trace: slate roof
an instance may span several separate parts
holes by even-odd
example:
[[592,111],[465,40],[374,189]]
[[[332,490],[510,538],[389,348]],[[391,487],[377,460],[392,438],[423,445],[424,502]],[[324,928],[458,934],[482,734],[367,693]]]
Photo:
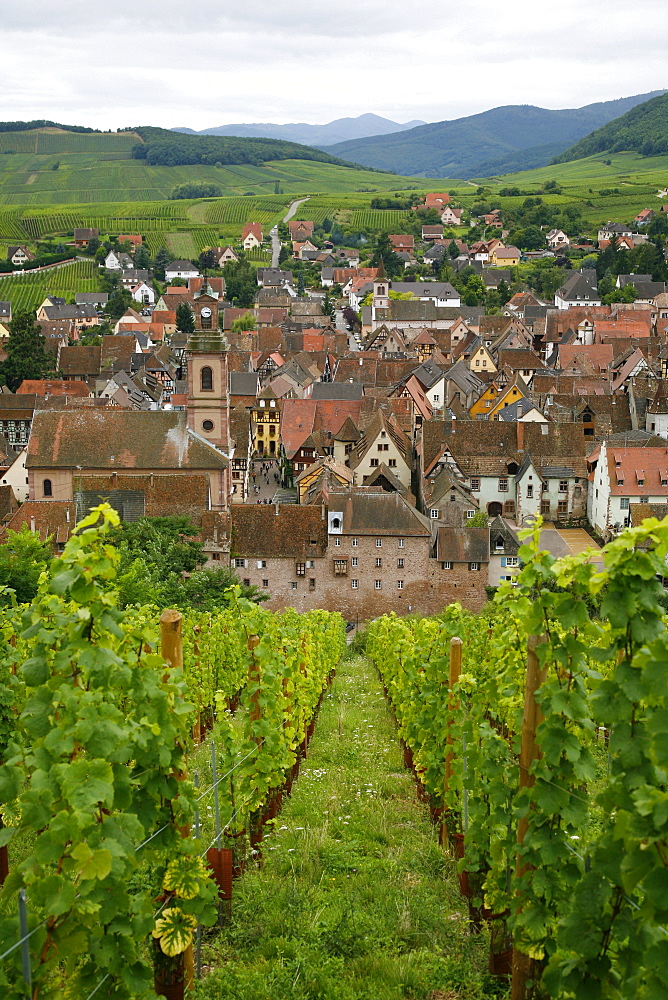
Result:
[[112,408],[102,412],[94,410],[35,411],[26,461],[27,468],[53,468],[166,469],[220,469],[228,467],[228,460],[224,454],[187,427],[187,414],[182,411],[134,411]]
[[354,535],[431,537],[429,519],[418,513],[402,496],[399,492],[388,493],[380,489],[363,487],[345,491],[331,490],[329,504],[330,510],[339,510],[343,512],[343,533]]
[[77,346],[65,346],[61,349],[59,359],[59,367],[64,375],[99,375],[101,364],[101,346]]

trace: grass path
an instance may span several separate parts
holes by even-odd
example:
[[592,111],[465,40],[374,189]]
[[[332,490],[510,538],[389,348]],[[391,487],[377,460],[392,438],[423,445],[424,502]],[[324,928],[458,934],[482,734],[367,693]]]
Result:
[[204,945],[204,963],[214,969],[196,985],[193,996],[200,1000],[464,1000],[505,995],[503,985],[486,974],[487,938],[469,933],[466,906],[458,892],[454,863],[441,851],[426,808],[417,802],[412,778],[403,768],[399,744],[378,680],[369,662],[359,657],[342,661],[337,678],[324,701],[308,754],[291,797],[277,819],[274,833],[264,839],[264,868],[250,871],[235,885],[232,923]]

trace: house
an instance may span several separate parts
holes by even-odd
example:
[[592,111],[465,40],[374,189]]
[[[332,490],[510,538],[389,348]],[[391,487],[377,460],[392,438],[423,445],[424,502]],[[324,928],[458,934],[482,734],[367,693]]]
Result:
[[15,267],[19,267],[23,266],[31,260],[35,259],[35,254],[30,251],[27,247],[20,245],[11,245],[7,247],[7,258]]
[[87,228],[74,228],[73,233],[73,240],[75,245],[80,246],[88,246],[90,240],[99,238],[99,228]]
[[632,237],[633,233],[631,228],[620,223],[609,223],[598,230],[597,238],[599,243],[604,242],[609,242],[616,239],[618,240],[623,237]]
[[490,553],[488,527],[438,527],[433,554],[438,567],[438,587],[440,595],[446,604],[458,602],[473,611],[479,611],[487,601],[486,588],[488,584]]
[[545,239],[548,246],[552,249],[559,247],[563,247],[571,245],[569,238],[561,229],[551,229],[546,235]]
[[116,249],[110,249],[105,258],[104,265],[107,270],[126,270],[134,267],[134,263],[132,258],[128,253],[120,251]]
[[443,225],[423,225],[421,230],[422,240],[425,241],[430,241],[438,239],[442,239],[444,229]]
[[106,292],[79,292],[75,294],[75,303],[78,305],[90,305],[94,306],[98,309],[103,309],[107,303],[110,295]]
[[263,241],[263,232],[260,224],[254,223],[246,223],[243,229],[241,239],[243,250],[248,251],[260,247]]
[[239,259],[238,255],[231,246],[228,246],[211,248],[216,258],[218,268],[223,268],[226,263],[233,262],[238,263]]
[[432,208],[439,210],[448,204],[450,200],[450,195],[447,193],[437,193],[431,192],[426,194],[424,201],[424,208]]
[[117,240],[119,244],[129,243],[135,249],[143,244],[143,239],[141,235],[135,234],[125,234],[117,236]]
[[441,222],[445,225],[461,225],[461,219],[463,211],[461,208],[454,208],[448,205],[444,207],[443,211],[441,213]]
[[320,606],[340,611],[348,620],[369,619],[385,613],[432,613],[442,608],[445,602],[434,586],[433,575],[436,568],[430,559],[431,533],[428,519],[415,510],[399,492],[387,492],[380,487],[333,489],[329,491],[327,515],[330,585]]
[[71,305],[40,306],[37,311],[37,321],[42,322],[55,323],[59,321],[68,321],[71,325],[73,330],[79,330],[85,327],[96,326],[100,323],[98,312],[95,306],[88,304],[75,304]]
[[639,226],[646,225],[653,219],[656,213],[652,210],[647,208],[640,211],[636,216],[633,221]]
[[188,279],[200,277],[200,272],[196,266],[189,260],[178,259],[171,262],[165,269],[165,279],[168,283],[176,278]]
[[313,236],[315,224],[312,220],[290,220],[288,224],[290,239],[294,241],[301,242],[308,240]]
[[516,266],[520,263],[521,255],[521,251],[516,247],[512,247],[497,246],[491,251],[490,260],[490,264],[495,267],[511,267]]
[[378,409],[368,426],[363,431],[361,437],[348,457],[347,464],[355,473],[355,483],[363,486],[381,464],[385,464],[392,473],[406,488],[410,490],[412,465],[411,458],[411,443],[394,419]]
[[598,293],[596,271],[592,269],[582,269],[571,273],[563,284],[555,293],[554,301],[559,310],[563,310],[578,306],[601,306],[601,299]]
[[389,234],[388,238],[392,247],[395,252],[412,254],[414,250],[415,237],[410,234]]
[[629,435],[614,435],[601,443],[588,457],[589,483],[588,519],[592,527],[605,539],[612,537],[629,523],[629,507],[631,503],[651,504],[664,503],[668,500],[668,450],[664,439],[645,432],[636,432]]
[[132,285],[128,289],[134,300],[144,305],[153,305],[155,302],[155,291],[145,280]]
[[497,588],[502,581],[512,581],[519,570],[520,565],[518,553],[522,543],[515,530],[509,521],[499,515],[491,521],[489,528],[489,563],[488,586]]

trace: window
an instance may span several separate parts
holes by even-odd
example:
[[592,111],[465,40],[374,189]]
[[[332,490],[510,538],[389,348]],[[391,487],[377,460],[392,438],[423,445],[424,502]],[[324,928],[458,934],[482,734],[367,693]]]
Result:
[[542,500],[540,508],[541,515],[550,515],[550,500]]
[[499,492],[508,492],[508,479],[504,477],[499,478],[498,487]]
[[296,590],[297,588],[297,582],[291,582],[291,586],[290,584],[292,590]]
[[52,485],[52,481],[48,478],[43,480],[43,496],[48,497],[52,497],[53,495]]
[[400,548],[404,548],[404,539],[402,538],[401,537],[398,541],[398,547]]
[[452,568],[452,562],[450,561],[444,561],[442,564],[442,569],[447,570],[451,570]]
[[378,467],[379,463],[378,459],[376,458],[371,458],[370,461],[370,466],[373,468]]
[[629,508],[630,498],[628,497],[621,497],[620,500],[620,508],[623,509],[628,510]]
[[466,510],[466,515],[467,519],[472,519],[475,515],[475,510],[471,509]]
[[351,589],[358,589],[359,583],[360,582],[356,579],[352,579],[351,582]]
[[649,497],[647,496],[640,496],[639,498],[639,502],[642,503],[649,503]]
[[519,563],[518,557],[514,556],[508,556],[506,559],[506,567],[517,567]]
[[474,477],[470,479],[471,485],[471,491],[478,492],[480,491],[480,478]]
[[309,591],[314,591],[316,586],[316,582],[315,578],[309,578]]
[[568,480],[559,480],[559,484],[558,491],[560,493],[568,493]]
[[234,562],[235,568],[245,568],[246,566],[246,560],[241,558],[235,558]]
[[434,508],[430,509],[430,517],[433,519],[437,519],[439,516],[439,511],[437,508]]
[[352,538],[351,543],[352,547],[358,547],[358,539],[356,538]]
[[200,376],[201,391],[213,391],[213,372],[211,367],[206,366],[201,369]]
[[389,450],[389,446],[388,442],[383,444],[378,444],[377,447],[377,451],[380,452],[388,451]]
[[374,586],[376,590],[380,590],[382,587],[382,581],[378,579],[374,581]]
[[305,572],[306,566],[305,562],[296,562],[296,575],[299,577],[305,577]]
[[436,403],[440,402],[440,394],[433,394],[433,402]]
[[352,557],[351,560],[351,566],[353,567],[357,567],[358,565],[358,557]]
[[397,464],[397,463],[396,459],[390,458],[388,461],[388,466],[391,468],[396,468]]
[[472,571],[479,571],[481,565],[477,562],[472,562],[470,563],[469,564],[469,570]]
[[404,584],[403,580],[398,580],[397,583],[397,589],[402,591]]
[[375,563],[376,567],[381,568],[382,566],[382,558],[378,557],[377,557],[375,561]]
[[558,513],[563,514],[567,513],[568,509],[568,500],[561,500],[558,502],[557,509]]
[[341,542],[340,538],[335,538],[334,541],[334,546],[336,547],[340,547],[341,543]]
[[334,571],[335,575],[347,575],[347,559],[334,559]]
[[269,584],[269,583],[268,579],[263,579],[262,582],[262,587],[264,588],[268,588]]
[[383,547],[382,546],[382,538],[376,538],[376,542],[375,543],[377,548]]
[[527,498],[532,498],[533,496],[533,484],[528,484],[527,487]]
[[400,568],[404,568],[404,560],[403,558],[399,558],[397,561],[397,567]]
[[259,569],[266,568],[267,564],[266,565],[266,560],[258,560],[257,563],[257,569]]

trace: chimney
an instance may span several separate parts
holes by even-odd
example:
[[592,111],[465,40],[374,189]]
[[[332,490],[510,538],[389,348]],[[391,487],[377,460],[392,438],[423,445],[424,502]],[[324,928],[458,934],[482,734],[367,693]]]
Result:
[[275,506],[275,516],[279,516],[280,514],[280,505],[279,503],[275,503],[274,508]]
[[69,507],[67,507],[65,512],[66,522],[69,523],[70,521],[70,512]]
[[35,533],[35,517],[31,515],[30,522],[30,529],[31,533]]
[[524,424],[518,421],[516,427],[517,425],[517,444],[518,450],[523,451],[524,449]]
[[360,367],[363,366],[363,360],[361,357],[359,360],[359,365]]

